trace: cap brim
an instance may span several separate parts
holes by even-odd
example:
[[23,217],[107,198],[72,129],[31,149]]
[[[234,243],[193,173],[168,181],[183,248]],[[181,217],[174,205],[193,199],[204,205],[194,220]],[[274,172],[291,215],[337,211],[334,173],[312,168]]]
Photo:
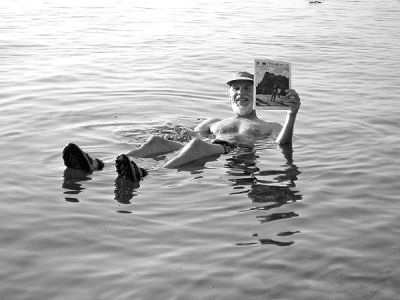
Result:
[[239,78],[235,78],[227,82],[227,85],[231,85],[233,83],[231,82],[240,81],[247,81],[254,82],[254,80],[247,77],[237,77]]

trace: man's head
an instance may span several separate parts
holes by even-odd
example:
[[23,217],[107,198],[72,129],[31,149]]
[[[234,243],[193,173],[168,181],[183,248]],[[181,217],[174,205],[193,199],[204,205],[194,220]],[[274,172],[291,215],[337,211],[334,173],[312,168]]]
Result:
[[253,88],[254,76],[247,72],[243,71],[235,74],[227,83],[230,86],[229,91],[229,97],[231,104],[233,112],[237,115],[243,116],[250,114],[253,110]]

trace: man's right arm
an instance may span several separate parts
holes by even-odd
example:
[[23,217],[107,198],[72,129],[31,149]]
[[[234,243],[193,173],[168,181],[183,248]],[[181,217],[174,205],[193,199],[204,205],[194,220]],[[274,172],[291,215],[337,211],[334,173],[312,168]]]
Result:
[[288,89],[286,96],[281,97],[284,103],[290,107],[290,109],[287,114],[286,120],[281,131],[276,140],[277,143],[281,145],[290,144],[292,143],[293,134],[294,126],[297,114],[301,104],[300,99],[296,91],[292,89]]
[[202,134],[202,133],[204,134],[211,133],[210,128],[213,124],[221,120],[217,118],[211,118],[204,121],[198,125],[194,128],[194,131],[199,133]]

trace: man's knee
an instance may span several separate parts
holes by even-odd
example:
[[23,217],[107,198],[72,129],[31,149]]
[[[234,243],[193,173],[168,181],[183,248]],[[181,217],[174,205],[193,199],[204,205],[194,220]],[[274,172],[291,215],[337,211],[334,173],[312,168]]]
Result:
[[206,143],[199,138],[200,137],[196,137],[192,139],[188,144],[189,147],[193,147],[198,146],[202,144],[204,144]]
[[165,140],[161,137],[156,135],[152,135],[148,138],[147,142],[155,142],[163,140]]
[[183,146],[180,142],[169,140],[162,137],[155,135],[153,135],[149,137],[147,141],[142,147],[146,146],[151,148],[153,152],[157,153],[168,152],[174,151],[182,148]]

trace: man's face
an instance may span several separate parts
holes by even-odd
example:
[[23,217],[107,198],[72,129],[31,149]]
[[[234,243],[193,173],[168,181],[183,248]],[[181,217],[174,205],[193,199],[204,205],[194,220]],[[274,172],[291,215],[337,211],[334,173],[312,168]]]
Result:
[[231,84],[229,91],[229,97],[231,104],[233,112],[238,115],[247,115],[253,111],[253,82],[249,81],[236,81]]

